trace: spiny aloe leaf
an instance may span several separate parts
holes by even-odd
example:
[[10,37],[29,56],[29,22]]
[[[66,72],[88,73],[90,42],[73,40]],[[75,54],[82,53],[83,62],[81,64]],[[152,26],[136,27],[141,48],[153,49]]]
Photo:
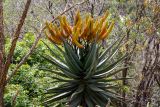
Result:
[[127,68],[129,67],[117,68],[119,69],[115,70],[113,69],[117,67],[116,65],[115,67],[108,71],[105,71],[107,72],[102,75],[98,76],[92,76],[97,79],[101,78],[105,78],[110,77],[122,71]]
[[113,63],[106,67],[97,71],[96,71],[94,75],[102,75],[107,73],[107,71],[108,71],[115,68],[115,66],[121,62],[121,61],[125,59],[127,55],[125,55],[123,56]]
[[76,82],[76,80],[69,80],[63,79],[59,77],[51,76],[52,79],[57,80],[60,82]]
[[65,53],[64,50],[63,50],[58,46],[56,45],[58,44],[53,44],[53,45],[58,51],[59,49],[59,53],[60,51],[63,55]]
[[69,103],[70,107],[76,107],[80,105],[82,98],[82,94],[77,94],[79,95],[73,95],[75,96],[71,95],[74,97],[72,97],[70,102]]
[[44,45],[48,48],[52,55],[62,62],[65,63],[64,59],[62,59],[62,57],[55,52],[49,47],[51,46],[49,46],[43,41],[42,41]]
[[102,107],[106,107],[104,106],[108,103],[106,101],[108,100],[106,99],[98,93],[93,91],[90,91],[90,93],[92,96],[92,101],[96,102],[94,103]]
[[72,73],[71,72],[68,67],[64,64],[62,63],[58,63],[52,60],[51,59],[44,56],[41,56],[49,62],[53,64],[59,68],[61,70],[69,77],[73,78],[77,78],[79,77],[74,74]]
[[[84,79],[91,78],[92,74],[94,74],[95,71],[96,71],[96,64],[97,64],[96,55],[95,58],[93,58],[93,61],[91,67],[86,70],[86,75]],[[94,56],[93,56],[94,57]],[[88,72],[87,72],[88,71]]]
[[105,91],[99,88],[95,85],[92,84],[88,86],[91,90],[98,92]]
[[[69,84],[65,83],[67,84],[63,84],[57,87],[53,87],[48,89],[46,93],[46,94],[53,93],[60,93],[70,91],[72,91],[76,89],[76,85],[72,84],[74,85]],[[67,85],[68,85],[68,86],[67,87]]]
[[75,65],[76,70],[81,71],[83,70],[81,68],[82,64],[79,59],[77,55],[76,55],[74,51],[73,53],[73,51],[69,45],[68,43],[64,42],[64,45],[66,57],[68,57],[68,58],[72,64],[74,67]]
[[81,63],[79,56],[78,58],[78,54],[75,53],[71,47],[66,41],[64,44],[64,45],[67,50],[69,53],[67,54],[70,54],[79,66],[82,67],[83,66],[82,61]]
[[121,78],[109,79],[102,79],[98,81],[100,82],[113,82],[121,80],[129,79],[133,79],[134,78],[129,78],[125,77],[127,78]]
[[103,59],[104,59],[108,52],[112,49],[115,44],[116,46],[116,44],[119,40],[120,39],[116,40],[113,44],[103,51],[103,52],[99,57],[99,62]]
[[77,75],[79,75],[79,71],[80,72],[74,65],[67,55],[64,55],[65,59],[67,63],[67,65],[71,72]]
[[90,95],[86,93],[85,96],[85,102],[87,103],[88,107],[95,107],[95,103],[90,99]]
[[95,60],[94,56],[95,58],[96,56],[97,51],[97,47],[96,43],[93,43],[92,46],[91,50],[85,63],[84,69],[90,68],[93,62],[93,60]]
[[51,72],[61,77],[68,78],[69,78],[66,74],[62,73],[61,72],[57,70],[58,71],[51,69],[43,68],[39,68],[39,70],[41,70]]
[[[100,55],[99,60],[100,61],[105,58],[106,54],[114,47],[114,45],[118,46],[115,48],[118,48],[122,42],[122,41],[125,37],[124,35],[120,40],[118,39],[110,46],[105,50],[104,50],[102,54]],[[117,43],[118,43],[118,44],[117,45]]]
[[58,95],[53,97],[54,98],[49,99],[43,103],[52,103],[52,102],[60,100],[71,95],[73,93],[71,91],[69,92],[62,93]]
[[119,48],[116,49],[112,52],[114,53],[111,53],[108,57],[104,59],[100,62],[99,63],[97,66],[97,69],[99,69],[105,65],[107,61],[108,61],[114,57],[112,56],[116,56],[114,55],[118,52]]
[[106,77],[110,77],[122,71],[127,68],[130,68],[128,67],[123,67],[125,68],[121,68],[112,72],[107,73],[106,76]]

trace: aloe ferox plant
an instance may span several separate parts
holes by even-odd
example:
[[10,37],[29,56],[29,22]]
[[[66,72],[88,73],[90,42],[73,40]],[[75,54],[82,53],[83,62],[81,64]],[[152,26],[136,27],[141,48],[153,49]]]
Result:
[[106,106],[109,100],[120,101],[120,97],[112,90],[118,87],[113,82],[117,80],[122,80],[122,78],[112,78],[115,74],[119,72],[123,69],[117,69],[118,66],[126,56],[126,55],[121,56],[119,59],[112,61],[111,60],[117,52],[122,41],[122,39],[117,40],[106,49],[102,49],[102,42],[104,42],[112,30],[114,26],[114,21],[108,22],[107,18],[109,14],[107,11],[101,18],[94,19],[89,15],[83,20],[80,15],[79,10],[75,15],[74,22],[72,25],[68,23],[66,16],[59,17],[59,25],[52,23],[46,22],[46,28],[45,33],[47,37],[63,57],[61,57],[54,51],[50,48],[48,44],[44,43],[47,46],[51,53],[50,55],[43,55],[44,59],[58,68],[60,70],[55,70],[47,68],[40,68],[47,71],[51,71],[54,75],[52,77],[55,81],[53,82],[57,82],[60,84],[58,86],[49,88],[46,92],[47,96],[44,103],[48,105],[54,105],[56,101],[64,102],[65,106],[74,107],[82,106],[83,107],[93,107],[97,106],[104,107]]

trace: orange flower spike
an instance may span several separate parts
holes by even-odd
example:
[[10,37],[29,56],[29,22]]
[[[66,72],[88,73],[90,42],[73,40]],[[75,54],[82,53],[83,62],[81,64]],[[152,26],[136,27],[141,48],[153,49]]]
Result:
[[61,33],[59,28],[55,29],[56,31],[56,36],[55,37],[59,39],[63,38],[62,37]]
[[49,24],[47,21],[46,24],[46,28],[47,26],[49,33],[52,35],[49,36],[45,30],[45,33],[49,40],[57,44],[61,44],[62,42],[59,37],[58,39],[57,36],[57,31],[56,30],[57,28],[54,24],[54,27],[52,23]]
[[67,19],[65,15],[64,17],[63,15],[62,20],[64,24],[64,25],[68,25]]
[[107,22],[103,24],[102,29],[99,35],[100,39],[102,35],[107,31],[108,25],[108,21],[105,21]]
[[89,15],[87,15],[85,20],[85,24],[84,22],[85,26],[82,33],[81,33],[80,37],[84,39],[87,39],[85,38],[89,29],[89,23],[90,25],[89,21],[90,19]]
[[64,22],[65,19],[64,16],[61,16],[60,18],[59,16],[60,26],[63,32],[63,28],[66,34],[66,36],[64,36],[65,38],[69,36],[70,34]]
[[71,35],[72,31],[72,29],[67,20],[65,16],[62,17],[62,18],[64,25],[64,29],[68,35]]
[[103,19],[101,17],[99,24],[99,26],[97,30],[98,30],[98,32],[102,29],[103,23]]
[[103,24],[109,15],[109,12],[107,10],[104,15],[100,20],[99,29],[102,29]]
[[[77,30],[81,31],[82,29],[82,22],[83,21],[79,20],[76,26],[76,30]],[[79,34],[79,36],[80,36],[80,35]]]
[[79,9],[76,13],[76,14],[74,18],[74,24],[76,25],[80,18],[80,13]]
[[108,32],[110,33],[112,30],[114,26],[115,22],[116,21],[112,21],[110,26],[109,27],[107,31]]
[[75,33],[74,30],[72,36],[73,34],[72,41],[78,48],[84,48],[84,46],[78,42],[79,37],[78,39],[80,33],[80,29],[78,28]]
[[94,24],[94,30],[97,30],[99,26],[98,27],[99,23],[97,19]]
[[57,44],[61,45],[62,43],[63,42],[59,39],[53,36],[51,36],[51,40],[55,42]]
[[109,15],[109,13],[110,12],[106,11],[103,17],[103,22],[106,20]]
[[82,33],[81,33],[80,37],[84,39],[86,34],[87,34],[88,30],[88,28],[87,24],[85,24],[85,28],[84,28]]
[[56,35],[52,37],[57,41],[60,42],[62,42],[62,36],[59,28],[55,25],[53,25],[54,29],[55,29]]
[[44,32],[47,37],[51,42],[61,45],[63,43],[61,41],[57,41],[53,36],[49,36],[47,33],[47,31]]
[[90,23],[90,31],[93,31],[94,20],[95,19],[91,18]]
[[60,25],[60,29],[61,35],[65,38],[69,37],[68,36],[65,32],[66,31],[62,28],[64,28],[64,24],[62,20],[62,17],[59,17]]
[[72,32],[72,36],[76,31],[76,26],[74,26]]
[[77,41],[79,38],[81,28],[77,28],[76,31],[75,35],[77,36],[75,36]]
[[86,23],[87,23],[87,28],[85,34],[85,35],[86,40],[91,32],[91,27],[92,27],[91,23],[92,19],[90,15],[89,17]]
[[71,36],[72,32],[72,27],[69,25],[66,26],[68,30],[68,32]]
[[56,35],[55,35],[56,37],[59,31],[59,29],[54,23],[53,27],[56,33]]
[[92,30],[93,33],[94,38],[95,37],[97,33],[99,28],[99,24],[98,20],[96,20],[93,26],[93,32]]
[[108,29],[105,34],[102,35],[101,39],[105,39],[107,36],[108,38],[108,36],[112,30],[114,26],[115,22],[113,21],[112,21]]
[[89,21],[91,17],[90,14],[87,14],[85,20],[86,23]]
[[81,20],[79,20],[76,25],[76,26],[73,27],[73,34],[72,34],[77,40],[78,38],[79,36],[80,38],[80,32],[82,28],[80,27],[82,27],[82,23]]
[[62,20],[62,16],[58,17],[58,18],[60,22],[60,27],[63,28],[64,26],[64,24]]
[[46,22],[46,27],[51,35],[55,36],[55,32],[53,28],[52,27],[52,23],[50,23]]
[[62,28],[61,28],[60,32],[63,37],[65,38],[69,37],[68,36]]
[[55,28],[52,23],[50,23],[49,28],[50,28],[50,32],[52,36],[56,36],[56,32]]
[[92,17],[90,20],[89,29],[88,33],[89,31],[88,37],[88,41],[92,41],[91,40],[93,37],[93,27],[94,21]]

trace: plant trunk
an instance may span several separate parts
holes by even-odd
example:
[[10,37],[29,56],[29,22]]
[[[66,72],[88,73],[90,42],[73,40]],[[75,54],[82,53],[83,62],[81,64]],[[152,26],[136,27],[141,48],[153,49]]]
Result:
[[148,45],[145,51],[146,51],[145,56],[145,61],[142,71],[142,76],[143,78],[141,80],[139,85],[138,86],[138,87],[136,95],[136,102],[134,103],[134,107],[146,107],[147,105],[147,103],[151,103],[152,93],[153,86],[155,81],[155,79],[157,75],[158,73],[159,75],[159,67],[160,59],[159,57],[160,53],[159,48],[159,44],[154,44],[157,43],[157,38],[153,36],[153,37],[149,39],[148,44]]
[[154,75],[150,74],[148,78],[146,77],[143,78],[145,79],[142,79],[138,87],[136,97],[136,101],[134,107],[146,107],[148,102],[151,102],[151,91],[152,93],[151,89],[152,91],[152,87],[154,80]]
[[0,69],[0,107],[4,107],[4,93],[6,82],[6,75],[4,75],[3,66],[3,64],[1,64],[0,67],[1,71]]
[[83,99],[81,103],[81,106],[84,107],[88,107],[85,101],[85,97],[83,97]]
[[4,74],[4,69],[3,71],[4,64],[4,60],[5,52],[4,54],[5,50],[4,46],[5,48],[4,43],[5,41],[4,36],[4,32],[3,17],[3,0],[0,0],[0,107],[4,107],[4,99],[3,101],[4,95],[4,79],[5,81]]
[[2,85],[0,85],[0,107],[4,107],[4,102],[3,97],[4,99],[4,86]]

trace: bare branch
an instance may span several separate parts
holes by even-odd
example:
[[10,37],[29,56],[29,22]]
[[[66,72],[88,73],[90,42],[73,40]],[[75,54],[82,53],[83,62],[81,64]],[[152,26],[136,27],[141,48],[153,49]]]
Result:
[[37,30],[38,35],[35,40],[33,44],[32,45],[32,46],[29,51],[22,59],[18,65],[16,67],[11,74],[7,79],[6,83],[8,83],[13,76],[15,75],[18,70],[26,61],[28,57],[32,54],[38,43],[41,37],[42,33],[43,32],[39,32],[38,29],[35,28],[36,32]]
[[5,46],[4,41],[4,30],[3,19],[4,21],[3,16],[3,0],[0,0],[0,103],[0,107],[3,107],[1,105],[4,105],[3,97],[4,93],[4,84],[3,84],[5,79],[3,75],[4,75],[3,68],[4,70],[3,66],[4,68],[4,55],[5,57],[4,52],[4,44]]
[[[59,16],[61,16],[73,8],[78,5],[80,5],[88,1],[89,0],[85,0],[85,1],[78,3],[77,3],[65,10],[52,20],[52,22],[53,22],[58,19]],[[44,29],[45,29],[45,28],[44,27]]]
[[12,99],[12,106],[15,107],[16,101],[17,98],[20,92],[20,90],[17,90],[15,94]]
[[18,38],[19,38],[20,32],[21,30],[27,15],[27,13],[29,9],[31,2],[31,0],[27,0],[25,7],[25,8],[22,15],[18,25],[16,31],[14,35],[14,37],[12,41],[8,56],[7,55],[7,59],[5,64],[5,68],[4,69],[6,75],[7,73],[7,72],[11,63],[11,59],[14,53],[14,52]]
[[0,53],[1,51],[3,55],[4,53],[4,30],[3,17],[3,4],[2,0],[0,0]]
[[0,0],[0,70],[1,68],[0,73],[3,73],[1,71],[3,66],[4,60],[4,50],[5,52],[4,45],[5,45],[4,42],[4,30],[3,17],[3,2],[4,1]]

